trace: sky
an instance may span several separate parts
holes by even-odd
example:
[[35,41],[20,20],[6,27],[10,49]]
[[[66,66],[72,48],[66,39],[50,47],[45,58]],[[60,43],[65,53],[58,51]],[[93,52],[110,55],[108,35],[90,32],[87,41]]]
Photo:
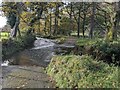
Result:
[[7,21],[5,17],[0,16],[0,28],[2,28],[5,24],[6,26],[6,21]]
[[[1,16],[1,10],[0,13],[0,28],[2,28],[5,24],[6,26],[6,20],[7,22],[6,17]],[[2,1],[3,0],[0,0],[0,6],[2,2]]]

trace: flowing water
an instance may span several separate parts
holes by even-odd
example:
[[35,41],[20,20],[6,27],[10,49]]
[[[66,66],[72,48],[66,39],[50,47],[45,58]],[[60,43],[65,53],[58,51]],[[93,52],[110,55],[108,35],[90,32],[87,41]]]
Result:
[[3,61],[6,61],[2,63],[2,66],[15,65],[35,66],[39,66],[46,67],[50,61],[52,57],[56,54],[58,54],[63,55],[72,51],[75,46],[68,42],[68,43],[63,44],[59,45],[60,44],[55,44],[56,41],[54,40],[42,38],[37,38],[37,39],[34,43],[34,47],[30,49],[27,49],[21,52],[19,52],[13,55],[10,59],[6,60]]
[[[13,55],[10,59],[6,60],[5,61],[5,62],[1,64],[2,68],[2,87],[5,88],[50,88],[48,87],[53,88],[54,86],[53,82],[50,81],[50,77],[43,71],[45,71],[44,68],[45,67],[48,65],[51,59],[56,53],[56,52],[60,54],[60,55],[65,53],[66,51],[64,50],[67,49],[67,50],[74,47],[75,46],[70,46],[70,44],[66,45],[65,44],[59,45],[54,43],[56,42],[53,40],[41,38],[37,38],[37,39],[34,43],[34,47],[17,53]],[[63,50],[62,52],[61,48],[65,49]],[[1,78],[0,80],[1,82]]]
[[15,54],[9,59],[4,61],[6,62],[2,63],[2,66],[7,66],[8,64],[13,65],[24,65],[26,66],[31,65],[29,66],[33,65],[46,66],[50,61],[50,60],[54,54],[54,48],[55,44],[52,40],[40,38],[36,38],[38,39],[34,42],[34,47],[30,49],[27,49],[21,52]]
[[40,38],[36,38],[38,39],[34,42],[34,47],[30,49],[27,49],[21,52],[19,52],[13,55],[10,59],[4,61],[6,62],[2,63],[2,78],[0,78],[1,82],[2,80],[2,85],[0,85],[4,88],[47,88],[51,87],[50,88],[54,87],[53,83],[51,82],[49,77],[45,72],[44,67],[46,67],[50,61],[52,57],[54,54],[54,48],[55,44],[52,40]]

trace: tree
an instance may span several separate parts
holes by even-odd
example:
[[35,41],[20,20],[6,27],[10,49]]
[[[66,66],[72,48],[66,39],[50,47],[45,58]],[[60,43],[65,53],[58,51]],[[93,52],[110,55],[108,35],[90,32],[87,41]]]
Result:
[[54,22],[55,26],[54,24],[54,30],[53,34],[56,35],[58,31],[58,25],[59,13],[59,9],[62,4],[63,3],[57,3],[56,1],[55,6],[55,24]]
[[68,3],[69,4],[65,7],[66,9],[67,14],[68,13],[70,21],[69,22],[69,30],[68,34],[71,35],[71,33],[73,30],[73,22],[72,18],[73,14],[72,16],[73,10],[73,2],[72,2]]
[[83,3],[83,18],[82,31],[83,37],[85,37],[85,22],[86,18],[85,7],[85,3]]
[[46,8],[47,2],[33,2],[32,3],[31,2],[29,7],[30,11],[34,12],[33,15],[34,13],[34,17],[30,20],[29,24],[30,26],[30,30],[29,28],[28,33],[32,33],[30,32],[34,29],[32,28],[35,22],[41,19],[42,14],[45,9],[46,11]]
[[96,4],[94,1],[92,4],[91,10],[92,9],[91,17],[91,21],[90,28],[89,36],[92,40],[93,36],[94,26],[95,25],[94,21],[95,23],[95,16]]
[[117,39],[117,30],[119,25],[120,19],[120,1],[118,2],[116,2],[114,6],[114,9],[116,13],[115,14],[114,20],[113,33],[113,39]]
[[83,18],[81,16],[82,6],[82,2],[78,2],[80,3],[74,3],[73,9],[74,7],[73,14],[73,15],[77,23],[78,28],[77,31],[77,35],[79,38],[80,34],[79,36],[80,32],[80,18]]
[[6,16],[8,20],[8,24],[10,25],[12,29],[11,30],[11,37],[16,37],[18,31],[19,36],[21,36],[19,28],[20,18],[21,17],[19,17],[22,11],[21,5],[22,7],[23,3],[17,2],[6,2],[2,4],[2,9],[5,14],[5,16]]

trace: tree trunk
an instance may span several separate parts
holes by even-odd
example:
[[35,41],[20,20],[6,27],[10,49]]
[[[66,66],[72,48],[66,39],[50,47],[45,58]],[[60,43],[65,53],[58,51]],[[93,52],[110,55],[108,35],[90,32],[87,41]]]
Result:
[[72,6],[73,8],[72,3],[71,1],[70,8],[70,24],[69,28],[70,32],[69,30],[69,37],[71,35],[72,29]]
[[10,37],[12,38],[17,36],[17,32],[19,31],[19,35],[20,35],[19,24],[19,19],[20,18],[16,17],[16,21],[14,26],[11,30]]
[[39,27],[38,34],[40,34],[40,30],[42,29],[40,29],[41,25],[40,26],[41,23],[40,22],[41,20],[39,18]]
[[45,35],[47,35],[46,31],[47,23],[47,19],[45,17],[45,21],[44,26],[45,24],[44,29]]
[[52,34],[52,20],[51,11],[50,14],[50,37]]
[[92,40],[93,36],[93,33],[95,25],[94,21],[95,17],[94,18],[95,14],[95,10],[96,10],[95,6],[95,2],[93,2],[92,5],[92,11],[91,18],[91,22],[90,29],[89,36]]
[[80,34],[79,36],[80,30],[80,10],[79,8],[79,12],[78,21],[78,30],[77,35],[79,38]]
[[85,26],[86,14],[84,10],[84,1],[83,4],[83,19],[82,32],[84,38],[85,36]]
[[55,15],[55,22],[54,29],[54,33],[52,34],[56,35],[57,29],[57,17]]
[[83,37],[85,37],[85,22],[86,16],[84,12],[83,22],[82,29]]
[[41,16],[43,12],[43,7],[42,7],[38,9],[38,15],[35,17],[33,17],[29,24],[29,26],[33,27],[34,23],[42,18],[41,17]]
[[19,27],[18,25],[18,27],[18,36],[21,37],[21,33]]
[[85,7],[84,8],[85,5],[83,1],[83,18],[82,31],[83,37],[85,37],[85,20],[86,18]]
[[114,23],[113,30],[113,39],[117,39],[117,30],[118,28],[117,27],[119,26],[120,18],[120,1],[118,2],[116,2],[115,5],[115,9],[114,9],[116,12]]
[[55,17],[55,26],[54,33],[52,34],[56,35],[58,30],[58,21],[59,9],[58,4],[56,4],[56,8]]
[[[115,15],[115,19],[113,29],[113,37],[112,35],[113,39],[117,39],[117,27],[119,23],[118,24],[118,19]],[[116,14],[117,16],[117,13]]]

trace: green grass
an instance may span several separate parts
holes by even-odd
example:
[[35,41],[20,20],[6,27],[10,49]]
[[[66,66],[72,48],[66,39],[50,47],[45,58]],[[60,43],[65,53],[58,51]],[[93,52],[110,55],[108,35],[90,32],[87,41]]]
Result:
[[80,50],[82,52],[82,54],[86,54],[91,55],[95,58],[99,60],[101,60],[109,63],[113,63],[117,65],[119,65],[120,53],[120,41],[119,37],[118,40],[111,40],[113,41],[106,40],[102,38],[91,39],[87,38],[81,38],[77,40],[77,45],[79,49],[79,50],[75,52],[77,52],[78,55]]
[[117,88],[118,86],[118,67],[113,66],[109,66],[109,65],[103,62],[99,62],[95,60],[94,60],[89,56],[84,55],[82,56],[68,55],[66,56],[56,56],[52,58],[51,62],[47,68],[46,68],[48,75],[49,75],[55,80],[56,84],[57,87],[62,88]]
[[[78,33],[76,32],[72,32],[71,35],[73,36],[77,36]],[[84,36],[83,35],[82,33],[79,33],[80,36]],[[86,36],[88,36],[88,33],[83,34],[85,35]]]
[[9,38],[9,34],[11,33],[5,32],[0,32],[0,37],[1,41],[3,39],[8,39]]
[[63,44],[65,41],[67,37],[64,36],[64,37],[57,38],[56,41],[58,44]]
[[76,44],[80,46],[84,46],[93,45],[97,42],[99,41],[103,41],[103,39],[99,38],[93,39],[85,38],[81,38],[79,39],[78,39]]

